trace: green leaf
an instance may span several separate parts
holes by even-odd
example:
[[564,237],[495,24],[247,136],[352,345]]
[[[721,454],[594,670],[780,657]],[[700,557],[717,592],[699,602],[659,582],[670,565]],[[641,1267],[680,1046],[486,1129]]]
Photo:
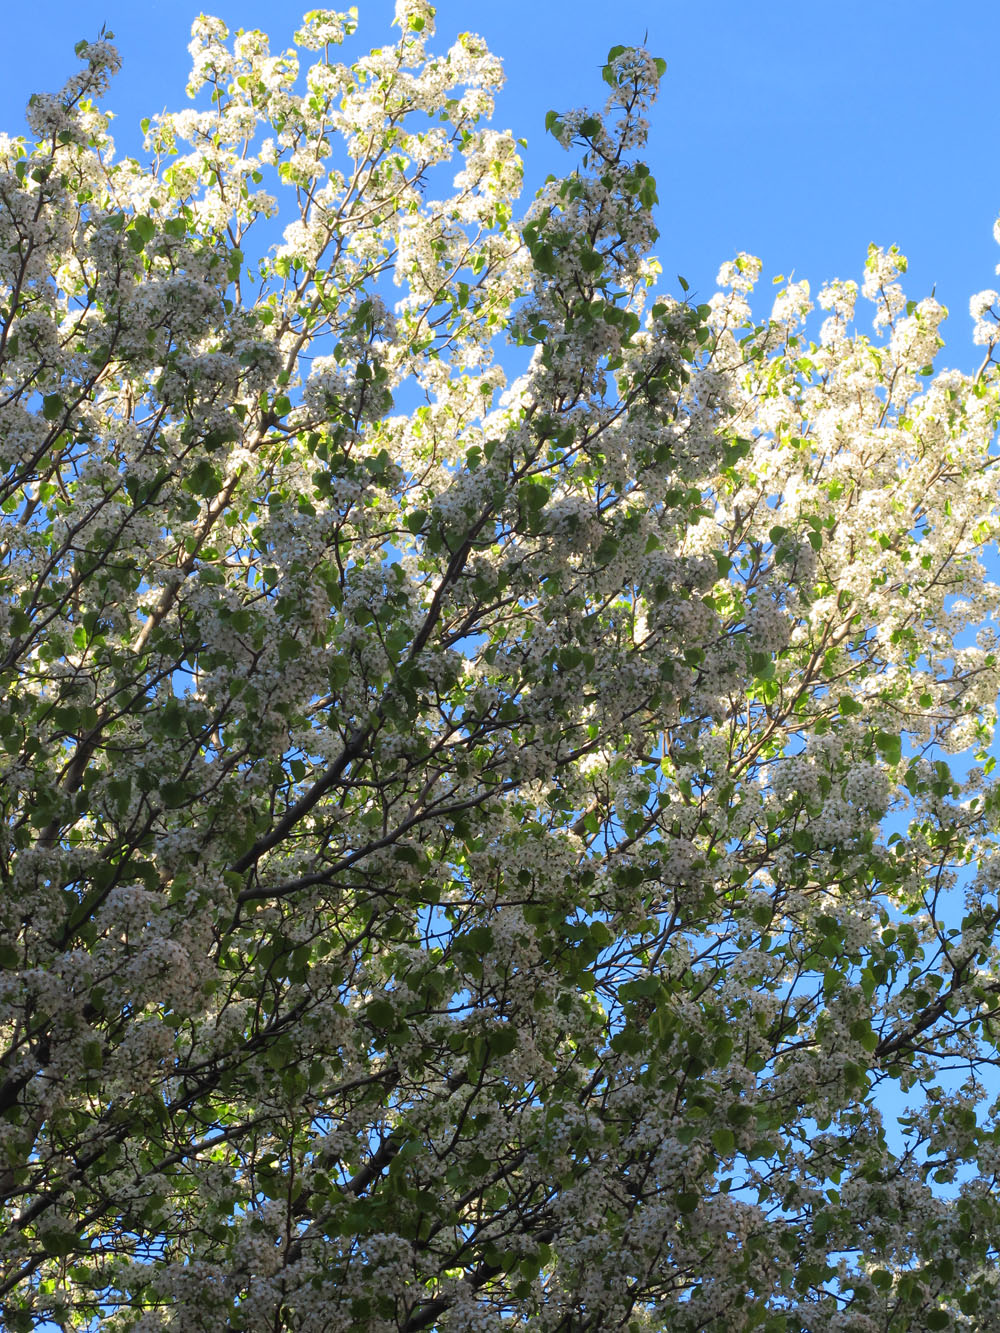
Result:
[[145,215],[137,215],[132,221],[128,229],[128,242],[131,249],[136,253],[140,253],[155,234],[156,226],[152,219]]
[[715,1130],[712,1135],[712,1143],[718,1153],[724,1157],[734,1150],[736,1142],[736,1137],[733,1130],[724,1128]]
[[608,534],[603,537],[594,554],[594,561],[597,566],[604,566],[611,562],[617,554],[619,549],[619,540],[613,536]]
[[103,1067],[104,1058],[103,1044],[100,1039],[93,1039],[84,1042],[82,1048],[83,1059],[86,1067],[92,1069],[99,1069]]
[[40,1230],[39,1235],[44,1250],[48,1254],[60,1257],[66,1256],[79,1247],[80,1243],[79,1236],[74,1232],[62,1229],[51,1228]]
[[394,1029],[396,1025],[395,1009],[388,1001],[381,999],[375,999],[368,1004],[365,1011],[366,1018],[375,1028],[384,1030],[389,1029]]
[[186,489],[197,495],[207,498],[213,497],[222,489],[223,479],[216,467],[206,459],[200,459],[192,468],[184,484]]
[[191,790],[188,783],[181,781],[167,781],[160,785],[159,792],[166,809],[176,809],[184,807],[191,798]]
[[723,466],[730,469],[736,462],[745,458],[749,455],[752,447],[752,441],[745,438],[735,437],[722,443]]
[[521,483],[518,494],[521,502],[528,510],[537,512],[544,508],[550,497],[549,488],[543,483],[531,481]]
[[875,734],[875,743],[879,752],[888,764],[895,765],[901,763],[901,737],[897,734],[888,733],[880,731]]
[[860,1018],[853,1021],[849,1026],[850,1035],[861,1044],[866,1051],[873,1051],[877,1045],[877,1037],[868,1018]]
[[491,1053],[501,1056],[511,1053],[516,1047],[518,1043],[518,1034],[516,1029],[513,1025],[492,1030],[489,1035],[489,1045]]

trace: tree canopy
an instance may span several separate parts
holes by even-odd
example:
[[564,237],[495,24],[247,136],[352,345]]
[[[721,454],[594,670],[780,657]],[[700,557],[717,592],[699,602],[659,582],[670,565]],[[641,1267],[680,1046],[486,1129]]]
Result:
[[340,64],[356,16],[313,10],[286,51],[202,15],[193,26],[192,109],[144,121],[146,162],[115,156],[100,98],[119,60],[108,35],[76,47],[82,69],[58,94],[31,99],[29,139],[0,136],[0,1315],[4,1328],[349,1333],[606,1333],[615,1330],[895,1333],[1000,1327],[997,1062],[998,792],[990,753],[1000,677],[989,557],[998,533],[997,293],[972,298],[984,360],[977,374],[935,369],[943,307],[904,297],[900,252],[871,247],[859,289],[874,311],[875,338],[854,323],[857,282],[825,285],[814,325],[808,284],[788,282],[763,321],[751,312],[759,261],[740,254],[704,305],[668,291],[654,257],[656,186],[640,156],[663,62],[632,46],[608,53],[603,109],[548,116],[575,165],[521,206],[521,140],[487,126],[502,66],[471,33],[437,54],[428,0],[399,0],[393,42]]

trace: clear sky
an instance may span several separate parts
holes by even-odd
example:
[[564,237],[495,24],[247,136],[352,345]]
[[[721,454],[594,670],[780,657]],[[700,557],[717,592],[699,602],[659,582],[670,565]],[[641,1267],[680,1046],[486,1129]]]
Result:
[[[601,101],[600,67],[610,45],[643,40],[670,65],[653,121],[649,160],[659,185],[659,253],[666,275],[684,274],[704,299],[721,262],[741,249],[760,255],[766,265],[762,293],[770,301],[768,278],[779,273],[809,279],[815,292],[826,277],[859,277],[869,242],[898,243],[911,262],[906,294],[918,300],[936,284],[936,295],[951,311],[943,362],[971,370],[977,363],[967,312],[970,293],[1000,284],[993,270],[1000,257],[990,230],[1000,208],[1000,167],[995,134],[1000,8],[993,0],[831,0],[811,6],[788,0],[753,6],[738,0],[447,0],[439,5],[439,44],[466,28],[479,31],[505,62],[509,79],[495,119],[530,141],[526,164],[530,185],[570,163],[542,128],[545,112]],[[188,35],[195,0],[26,0],[4,7],[5,68],[0,90],[0,129],[20,132],[24,102],[32,91],[55,89],[74,68],[73,43],[106,25],[114,31],[125,62],[107,103],[119,116],[114,130],[121,150],[139,151],[138,121],[145,114],[184,106]],[[234,27],[263,27],[277,46],[286,42],[310,0],[216,0],[207,7]],[[354,41],[364,48],[391,39],[392,0],[359,0],[360,28]]]

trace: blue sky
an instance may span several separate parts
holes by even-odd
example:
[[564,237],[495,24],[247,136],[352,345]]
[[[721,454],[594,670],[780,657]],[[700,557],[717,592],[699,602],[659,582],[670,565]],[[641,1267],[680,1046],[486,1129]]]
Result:
[[[447,45],[463,28],[478,31],[505,61],[508,79],[495,121],[529,140],[526,164],[529,189],[571,162],[543,131],[544,113],[602,100],[600,69],[610,45],[643,41],[669,64],[654,113],[648,159],[659,184],[659,252],[669,283],[682,272],[700,299],[710,294],[720,262],[745,249],[764,259],[763,298],[769,300],[769,278],[779,273],[809,279],[815,292],[825,278],[859,278],[869,242],[898,245],[910,257],[907,294],[919,299],[936,286],[936,296],[951,310],[941,362],[972,370],[982,357],[971,343],[967,298],[980,289],[1000,284],[992,224],[1000,209],[1000,165],[995,136],[1000,13],[996,0],[830,0],[812,4],[783,0],[757,5],[729,0],[441,0],[438,43]],[[72,44],[106,25],[114,31],[125,64],[108,98],[120,150],[139,153],[141,116],[184,107],[189,28],[198,3],[173,0],[7,0],[3,25],[7,57],[0,89],[0,130],[18,134],[29,93],[56,89],[76,67]],[[204,0],[233,27],[262,27],[279,47],[289,38],[309,0]],[[360,0],[359,48],[391,41],[392,0]]]
[[[897,243],[911,260],[906,292],[916,299],[931,291],[951,310],[942,362],[971,369],[978,363],[967,314],[969,294],[995,284],[1000,253],[990,232],[1000,207],[1000,168],[994,134],[1000,6],[980,0],[945,7],[937,0],[848,0],[806,6],[792,0],[749,6],[738,0],[528,0],[444,0],[439,6],[439,42],[447,43],[462,29],[478,30],[504,59],[509,79],[495,119],[530,141],[526,161],[529,185],[570,164],[543,129],[544,112],[601,100],[600,66],[610,45],[643,40],[670,65],[652,125],[649,160],[659,185],[659,253],[667,277],[682,272],[703,299],[710,291],[720,262],[742,249],[760,255],[766,267],[761,293],[770,300],[769,278],[779,273],[810,279],[814,292],[826,277],[859,277],[869,242]],[[73,43],[109,25],[126,61],[107,102],[118,115],[115,131],[121,149],[137,151],[141,116],[185,105],[188,30],[197,4],[176,0],[31,0],[8,6],[3,25],[8,58],[0,91],[0,129],[20,131],[24,103],[32,91],[53,90],[74,67]],[[309,0],[217,0],[207,6],[233,27],[264,27],[276,46],[289,38]],[[393,0],[358,0],[362,49],[389,39]]]

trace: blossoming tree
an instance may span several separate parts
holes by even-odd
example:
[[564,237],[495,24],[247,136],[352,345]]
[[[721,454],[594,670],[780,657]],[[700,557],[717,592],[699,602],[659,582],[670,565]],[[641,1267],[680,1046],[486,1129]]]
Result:
[[[397,41],[345,65],[335,58],[355,16],[314,10],[287,51],[203,16],[194,26],[192,85],[203,106],[145,124],[148,164],[115,157],[98,97],[118,60],[107,39],[79,45],[82,73],[28,108],[32,140],[0,139],[0,876],[0,1303],[4,1328],[357,1331],[906,1330],[1000,1327],[997,1066],[998,791],[988,758],[1000,672],[984,552],[998,535],[996,293],[973,298],[986,358],[977,375],[932,371],[943,308],[901,295],[902,256],[872,248],[860,290],[875,306],[876,341],[853,326],[856,283],[825,286],[823,329],[807,337],[808,287],[792,283],[759,325],[747,299],[760,265],[746,255],[725,266],[708,305],[656,292],[654,181],[638,159],[662,63],[631,47],[609,53],[604,112],[550,115],[548,128],[583,160],[518,214],[519,143],[486,125],[501,66],[471,34],[436,56],[427,0],[399,0]],[[954,772],[942,755],[972,748],[976,758]]]

